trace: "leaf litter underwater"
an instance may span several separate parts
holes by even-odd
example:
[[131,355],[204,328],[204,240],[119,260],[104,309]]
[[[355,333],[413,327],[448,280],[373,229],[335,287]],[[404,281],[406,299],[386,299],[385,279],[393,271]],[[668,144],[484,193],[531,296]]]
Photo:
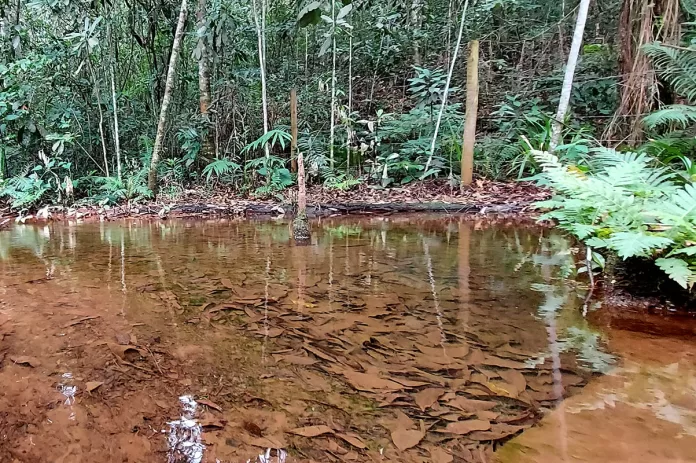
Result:
[[532,426],[560,402],[609,369],[615,361],[580,314],[583,293],[563,277],[574,263],[569,243],[555,232],[505,223],[474,222],[452,217],[422,215],[388,218],[330,219],[312,223],[313,237],[310,245],[294,246],[287,221],[154,221],[89,224],[18,225],[0,235],[0,271],[3,293],[0,316],[0,462],[164,462],[175,463],[268,461],[397,461],[412,462],[489,461],[499,445]]

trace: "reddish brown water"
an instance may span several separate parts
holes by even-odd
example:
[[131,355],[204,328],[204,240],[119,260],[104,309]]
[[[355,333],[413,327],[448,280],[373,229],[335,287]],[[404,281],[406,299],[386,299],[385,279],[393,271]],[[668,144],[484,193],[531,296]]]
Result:
[[[275,461],[286,450],[288,461],[491,461],[498,446],[539,422],[566,397],[583,398],[583,387],[605,380],[602,374],[621,364],[581,314],[583,292],[566,279],[574,250],[557,233],[510,225],[474,223],[454,218],[420,216],[391,219],[327,220],[313,224],[312,245],[293,246],[287,222],[183,221],[17,226],[0,234],[0,274],[3,298],[0,307],[0,462],[247,462],[270,448]],[[694,430],[685,426],[683,434],[655,433],[661,440],[686,436]],[[195,410],[182,410],[181,396],[195,400]],[[684,386],[667,379],[663,382],[684,395]]]

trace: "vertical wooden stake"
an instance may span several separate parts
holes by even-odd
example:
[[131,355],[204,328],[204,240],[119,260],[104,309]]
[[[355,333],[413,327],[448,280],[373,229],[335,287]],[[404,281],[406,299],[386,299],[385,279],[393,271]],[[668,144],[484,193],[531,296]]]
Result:
[[467,67],[467,85],[466,108],[466,118],[464,128],[463,137],[461,167],[461,188],[463,189],[472,183],[473,171],[473,162],[474,148],[476,136],[476,129],[479,89],[478,63],[479,59],[479,40],[471,40],[469,44],[469,55]]

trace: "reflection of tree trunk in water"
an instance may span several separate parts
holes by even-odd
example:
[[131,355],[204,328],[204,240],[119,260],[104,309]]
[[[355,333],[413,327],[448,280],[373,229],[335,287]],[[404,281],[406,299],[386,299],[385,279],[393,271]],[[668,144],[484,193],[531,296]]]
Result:
[[262,347],[262,363],[266,363],[266,349],[268,341],[269,328],[268,317],[269,288],[270,279],[271,261],[271,257],[269,253],[266,258],[266,263],[264,279],[265,280],[264,301],[264,316],[263,320],[264,332],[264,339]]
[[121,315],[125,316],[126,295],[127,291],[126,280],[125,252],[125,245],[123,233],[121,233],[120,244],[120,251],[121,277],[121,284],[122,300]]
[[436,312],[436,316],[439,332],[440,330],[441,342],[444,355],[447,356],[445,348],[446,336],[443,325],[442,319],[443,317],[439,303],[439,299],[437,294],[432,266],[432,260],[429,251],[429,247],[424,237],[422,239],[422,244],[427,266],[427,271],[431,288],[434,305]]
[[463,327],[468,330],[469,326],[470,310],[470,289],[469,282],[471,270],[470,267],[470,250],[471,228],[468,224],[463,223],[463,219],[460,219],[459,226],[458,256],[459,278],[459,295],[460,309],[459,320]]
[[310,248],[306,247],[295,247],[294,249],[296,254],[294,262],[297,267],[298,276],[297,299],[298,311],[303,313],[305,306],[306,271],[306,257],[305,252]]

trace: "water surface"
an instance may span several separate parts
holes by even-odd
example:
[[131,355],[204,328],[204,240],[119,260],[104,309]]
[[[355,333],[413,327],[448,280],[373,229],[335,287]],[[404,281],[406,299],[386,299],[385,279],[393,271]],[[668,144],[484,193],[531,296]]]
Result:
[[[312,244],[298,247],[291,241],[288,221],[157,221],[75,224],[19,225],[0,234],[0,278],[3,286],[0,317],[0,447],[0,461],[120,462],[195,461],[200,457],[182,449],[171,437],[180,432],[202,451],[202,461],[246,462],[269,448],[277,460],[285,450],[289,461],[488,461],[501,444],[534,425],[565,398],[582,394],[583,388],[617,365],[617,359],[582,315],[584,289],[570,278],[575,250],[557,232],[503,223],[494,224],[441,216],[404,216],[396,218],[330,219],[312,223]],[[181,396],[195,400],[195,409],[185,409]],[[176,428],[190,418],[192,429]]]

